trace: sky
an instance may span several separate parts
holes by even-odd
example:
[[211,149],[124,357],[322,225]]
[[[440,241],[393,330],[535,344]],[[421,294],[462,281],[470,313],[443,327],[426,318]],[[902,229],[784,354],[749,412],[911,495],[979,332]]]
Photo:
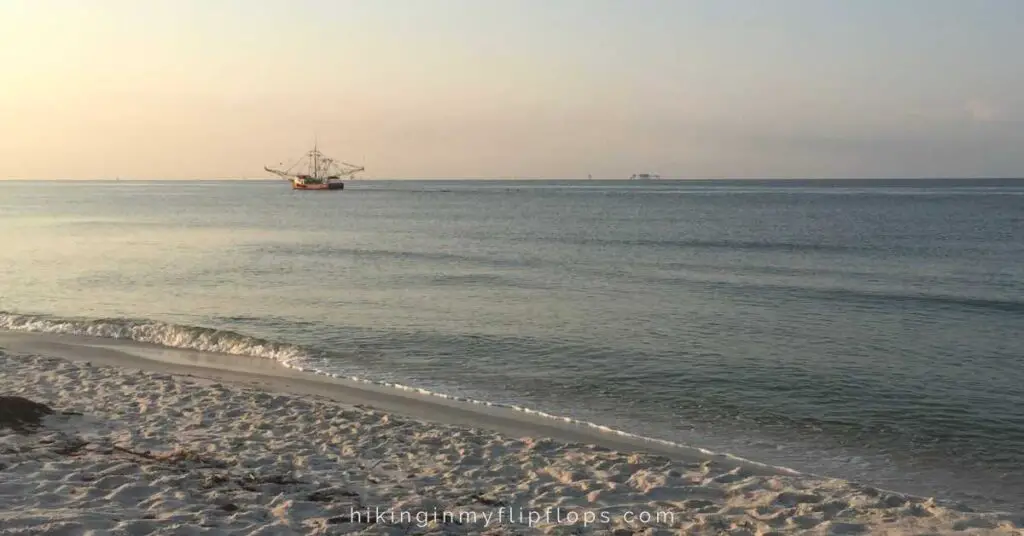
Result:
[[482,178],[486,177],[621,178],[644,172],[675,178],[902,177],[1024,177],[1024,1],[1005,0],[0,0],[0,178],[268,178],[262,167],[295,160],[316,142],[326,155],[367,167],[366,178]]

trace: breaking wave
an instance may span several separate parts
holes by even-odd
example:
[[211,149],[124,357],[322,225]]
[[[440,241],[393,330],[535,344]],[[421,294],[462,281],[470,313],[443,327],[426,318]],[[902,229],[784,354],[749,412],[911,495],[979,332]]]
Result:
[[73,318],[64,318],[46,315],[19,314],[0,311],[0,329],[22,331],[122,339],[184,349],[273,359],[289,366],[308,357],[309,353],[299,346],[275,342],[230,331],[194,326],[187,326],[154,321],[120,318],[89,319]]

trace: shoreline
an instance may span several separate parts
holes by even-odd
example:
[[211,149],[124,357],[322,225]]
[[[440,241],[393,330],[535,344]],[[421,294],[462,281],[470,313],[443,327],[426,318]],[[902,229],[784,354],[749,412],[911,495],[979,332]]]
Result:
[[[699,451],[654,445],[487,408],[471,408],[405,393],[328,381],[263,360],[189,352],[111,340],[83,342],[83,337],[0,331],[0,360],[6,372],[0,381],[4,394],[23,396],[83,416],[51,418],[38,433],[25,437],[0,430],[1,463],[0,504],[0,525],[19,527],[141,528],[160,520],[217,531],[242,531],[269,524],[278,534],[365,530],[376,534],[419,525],[415,518],[369,523],[352,518],[356,504],[371,513],[474,512],[507,517],[514,509],[535,516],[552,514],[533,523],[485,523],[490,530],[560,533],[568,529],[607,531],[640,529],[759,534],[769,532],[912,534],[927,531],[1019,534],[1024,523],[1019,514],[976,513],[941,505],[932,500],[818,476],[785,474]],[[46,463],[9,447],[42,440],[36,449],[86,441],[83,454],[70,457],[48,452]],[[419,528],[437,533],[478,533],[484,526],[436,519]],[[672,515],[672,519],[625,520],[625,512]],[[113,504],[99,513],[90,510],[100,498]],[[160,452],[160,462],[132,453]],[[576,523],[567,519],[568,512],[577,512]],[[180,361],[187,354],[195,363]]]
[[482,427],[504,434],[516,436],[541,436],[570,443],[591,443],[618,450],[639,451],[686,460],[709,458],[726,461],[760,474],[824,477],[699,448],[599,427],[566,421],[561,417],[498,405],[463,401],[436,393],[384,386],[368,381],[358,381],[298,370],[267,358],[168,347],[134,340],[25,331],[0,331],[0,349],[7,348],[11,353],[45,355],[75,361],[84,360],[103,365],[248,385],[299,396],[321,396],[345,404],[360,405],[447,425]]

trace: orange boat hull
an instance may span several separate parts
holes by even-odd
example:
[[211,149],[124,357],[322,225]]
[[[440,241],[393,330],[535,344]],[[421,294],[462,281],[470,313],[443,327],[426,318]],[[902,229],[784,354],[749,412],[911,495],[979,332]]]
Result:
[[339,190],[344,189],[344,183],[339,181],[337,182],[315,183],[309,183],[309,184],[296,181],[293,181],[292,188],[296,190]]

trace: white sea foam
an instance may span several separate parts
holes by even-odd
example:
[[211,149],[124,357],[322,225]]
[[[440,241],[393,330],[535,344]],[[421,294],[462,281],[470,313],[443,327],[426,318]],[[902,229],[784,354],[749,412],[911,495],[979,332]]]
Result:
[[306,357],[306,352],[299,346],[274,342],[229,331],[193,326],[187,326],[144,320],[122,319],[79,319],[0,312],[0,329],[10,330],[123,339],[183,349],[267,358],[287,364]]

